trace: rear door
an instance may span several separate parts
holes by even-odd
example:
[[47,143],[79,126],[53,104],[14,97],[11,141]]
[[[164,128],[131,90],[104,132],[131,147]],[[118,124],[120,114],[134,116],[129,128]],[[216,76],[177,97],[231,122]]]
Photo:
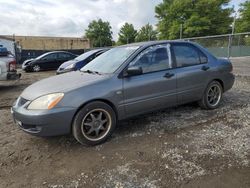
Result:
[[189,43],[176,43],[172,45],[174,57],[173,57],[175,64],[176,68],[177,80],[177,99],[179,104],[181,104],[194,101],[199,100],[202,96],[207,84],[209,76],[209,72],[210,72],[208,64],[208,60],[205,54],[202,52],[195,46]]
[[144,73],[141,75],[134,76],[123,78],[124,90],[124,101],[125,109],[127,116],[131,116],[163,108],[169,106],[175,105],[177,101],[176,98],[176,77],[175,70],[172,69],[172,64],[169,44],[164,45],[159,45],[150,47],[146,49],[137,56],[129,65],[129,67],[132,66],[141,67]]

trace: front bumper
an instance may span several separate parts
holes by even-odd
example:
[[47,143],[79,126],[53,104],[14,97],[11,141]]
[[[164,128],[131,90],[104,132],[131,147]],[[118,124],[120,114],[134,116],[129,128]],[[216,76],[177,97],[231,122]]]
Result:
[[18,103],[11,108],[11,112],[13,116],[14,122],[24,131],[30,134],[37,136],[47,137],[48,136],[55,136],[69,134],[71,133],[71,125],[76,109],[68,107],[62,108],[56,108],[49,110],[28,110],[23,106],[19,106],[18,108]]

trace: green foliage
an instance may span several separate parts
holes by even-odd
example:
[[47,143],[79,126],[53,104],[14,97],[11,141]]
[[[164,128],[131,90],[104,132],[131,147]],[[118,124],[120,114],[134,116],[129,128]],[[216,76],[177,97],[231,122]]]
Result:
[[240,7],[239,11],[240,15],[240,16],[236,21],[236,32],[250,32],[250,1],[246,1],[246,2],[241,4]]
[[135,42],[135,37],[136,39],[137,32],[134,27],[133,24],[125,23],[121,28],[119,32],[119,38],[118,40],[119,44],[127,44]]
[[156,16],[159,20],[157,28],[160,33],[159,35],[160,39],[178,39],[180,36],[181,25],[183,29],[183,37],[187,37],[204,36],[211,35],[224,34],[229,33],[231,24],[233,20],[230,16],[233,10],[230,8],[225,8],[231,0],[164,0],[155,8]]
[[90,39],[91,43],[92,43],[93,47],[98,47],[111,46],[112,44],[112,33],[111,29],[112,29],[109,22],[105,22],[101,20],[103,19],[98,19],[100,20],[94,20],[88,25],[88,29],[85,30],[86,33],[85,34],[88,39]]
[[137,42],[146,41],[156,40],[157,38],[157,32],[154,30],[152,25],[148,24],[144,26],[143,26],[138,33],[137,38],[136,36],[136,40]]

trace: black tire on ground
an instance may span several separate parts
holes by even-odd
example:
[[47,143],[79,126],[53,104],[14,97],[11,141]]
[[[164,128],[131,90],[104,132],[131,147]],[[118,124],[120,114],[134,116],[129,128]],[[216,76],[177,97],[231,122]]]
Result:
[[103,102],[99,101],[95,101],[90,103],[86,105],[81,109],[79,110],[74,119],[72,127],[72,131],[73,135],[77,141],[84,145],[97,145],[102,143],[106,141],[112,134],[116,126],[116,115],[113,109],[107,104]]
[[209,83],[205,91],[201,100],[199,102],[199,106],[200,104],[201,108],[209,110],[215,109],[219,107],[222,98],[223,90],[223,89],[221,85],[218,81],[213,81]]

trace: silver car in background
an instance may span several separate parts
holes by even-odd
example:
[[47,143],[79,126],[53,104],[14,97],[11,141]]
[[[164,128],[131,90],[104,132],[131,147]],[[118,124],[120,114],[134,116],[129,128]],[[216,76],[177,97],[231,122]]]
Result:
[[15,83],[15,81],[20,80],[18,79],[22,76],[21,75],[20,73],[17,73],[16,66],[16,60],[14,56],[10,54],[10,52],[6,49],[8,48],[0,47],[0,86],[5,85],[7,85]]
[[232,65],[229,60],[223,59],[218,59],[212,55],[205,49],[197,44],[188,42],[166,41],[151,42],[139,43],[116,47],[101,55],[88,64],[79,71],[69,73],[44,79],[32,85],[25,89],[13,106],[12,111],[15,122],[24,131],[37,136],[52,136],[72,133],[76,139],[83,144],[95,145],[103,142],[108,139],[115,129],[117,122],[134,116],[173,106],[191,102],[198,101],[201,107],[205,109],[214,109],[218,107],[221,101],[222,94],[231,88],[234,82],[234,76],[232,72]]

